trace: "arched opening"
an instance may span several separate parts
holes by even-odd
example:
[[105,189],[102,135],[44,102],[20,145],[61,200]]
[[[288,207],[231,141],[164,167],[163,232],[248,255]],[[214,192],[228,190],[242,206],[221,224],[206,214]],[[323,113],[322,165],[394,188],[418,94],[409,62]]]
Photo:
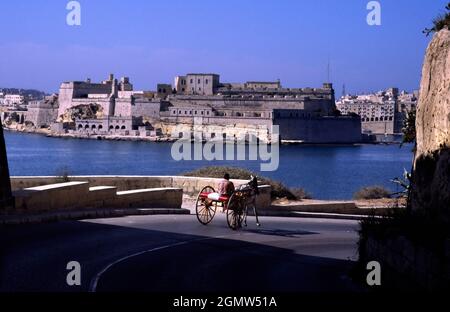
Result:
[[98,126],[98,130],[100,130],[104,128],[102,127],[104,126],[100,125]]
[[84,128],[87,129],[89,129],[89,125],[87,123]]
[[78,126],[78,129],[82,129],[83,127],[82,123],[81,125],[80,123]]
[[124,130],[126,129],[126,126],[122,126],[121,129]]
[[112,125],[108,127],[110,128],[108,129],[113,130],[114,128],[114,126]]
[[24,122],[24,115],[22,114],[20,118],[20,124],[23,124]]
[[377,117],[375,117],[375,121],[379,121],[379,118]]
[[96,125],[92,125],[91,129],[93,130],[96,129]]
[[118,125],[114,128],[117,130],[121,129],[120,128],[120,126]]

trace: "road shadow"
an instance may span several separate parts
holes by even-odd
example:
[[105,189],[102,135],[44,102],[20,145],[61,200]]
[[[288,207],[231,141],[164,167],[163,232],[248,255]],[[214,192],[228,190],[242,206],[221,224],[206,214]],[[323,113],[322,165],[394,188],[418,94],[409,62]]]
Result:
[[242,231],[245,232],[256,234],[265,235],[275,236],[288,237],[296,238],[300,237],[298,236],[320,234],[316,232],[305,231],[301,230],[289,230],[277,229],[263,228],[263,227],[256,229],[249,229],[245,227],[243,227]]
[[[289,249],[277,247],[230,238],[219,238],[129,227],[91,222],[75,221],[63,221],[54,223],[0,227],[0,242],[2,257],[0,264],[0,292],[29,291],[89,291],[94,277],[108,265],[117,262],[99,276],[96,292],[150,292],[155,293],[178,292],[224,292],[230,291],[294,293],[301,292],[350,292],[362,290],[347,277],[355,262],[298,254]],[[79,261],[82,271],[82,286],[67,286],[66,279],[68,272],[66,266],[69,261]],[[266,229],[246,230],[247,232],[265,235],[274,235],[291,239],[301,235],[310,235],[314,232]],[[136,253],[141,253],[118,262],[118,260]],[[154,249],[162,246],[170,246],[162,249]]]

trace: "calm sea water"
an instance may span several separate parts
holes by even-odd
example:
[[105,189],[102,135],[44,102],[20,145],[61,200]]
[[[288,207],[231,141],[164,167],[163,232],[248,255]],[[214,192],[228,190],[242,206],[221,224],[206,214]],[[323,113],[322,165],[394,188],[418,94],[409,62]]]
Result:
[[[126,142],[50,138],[40,135],[5,132],[8,157],[11,175],[58,175],[64,167],[72,174],[77,175],[172,175],[209,165],[222,165],[243,167],[259,173],[260,161],[174,161],[171,156],[171,143]],[[411,146],[385,145],[341,146],[307,146],[292,145],[288,146],[280,146],[280,164],[278,170],[271,172],[263,172],[259,174],[281,181],[288,186],[305,188],[316,199],[350,199],[354,193],[363,186],[374,185],[382,185],[394,191],[401,191],[390,180],[396,177],[401,177],[404,169],[410,170],[412,157]]]

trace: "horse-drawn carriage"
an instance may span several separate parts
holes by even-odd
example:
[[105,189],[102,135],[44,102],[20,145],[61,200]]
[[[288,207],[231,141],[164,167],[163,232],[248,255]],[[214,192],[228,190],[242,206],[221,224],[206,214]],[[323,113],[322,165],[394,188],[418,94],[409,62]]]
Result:
[[249,182],[240,186],[233,191],[231,195],[218,194],[212,186],[206,186],[198,193],[196,204],[196,212],[197,218],[201,224],[206,225],[212,221],[218,208],[221,208],[226,215],[228,225],[231,229],[236,230],[240,228],[243,224],[247,227],[247,213],[249,208],[252,207],[256,218],[257,226],[260,226],[256,208],[256,196],[259,194],[257,178],[252,176]]

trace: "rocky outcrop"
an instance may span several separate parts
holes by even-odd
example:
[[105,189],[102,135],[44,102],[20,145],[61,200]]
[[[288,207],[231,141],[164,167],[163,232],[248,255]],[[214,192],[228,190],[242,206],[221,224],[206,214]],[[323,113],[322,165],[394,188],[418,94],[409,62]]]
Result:
[[102,118],[104,115],[102,106],[97,104],[93,104],[83,105],[79,105],[71,107],[65,111],[64,115],[61,115],[58,121],[61,122],[72,122],[78,119],[84,120],[89,119],[93,119]]
[[423,66],[419,100],[416,119],[417,147],[414,163],[414,168],[411,195],[411,209],[416,210],[422,210],[428,213],[441,216],[448,220],[450,216],[450,33],[449,29],[444,29],[435,34],[427,49],[425,60]]

